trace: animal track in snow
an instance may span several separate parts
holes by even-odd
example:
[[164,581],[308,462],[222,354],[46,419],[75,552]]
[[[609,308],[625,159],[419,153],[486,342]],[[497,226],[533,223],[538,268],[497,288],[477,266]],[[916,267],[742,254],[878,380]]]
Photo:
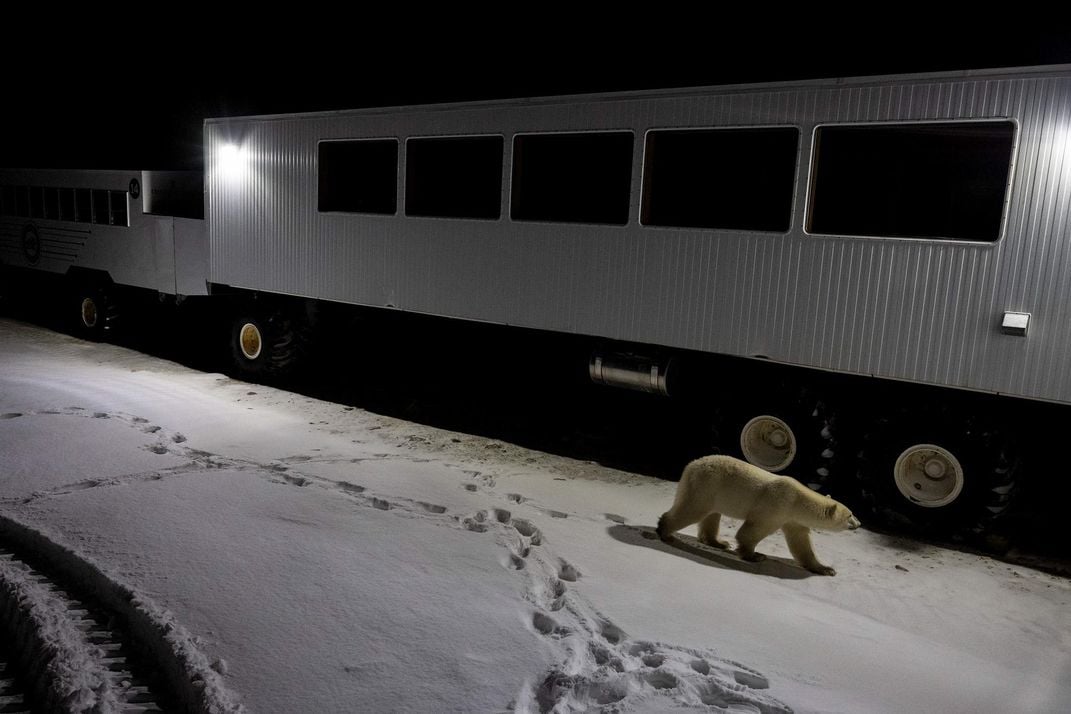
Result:
[[605,513],[604,516],[606,519],[619,524],[626,524],[626,519],[622,516],[611,513]]
[[756,672],[748,670],[739,670],[733,673],[736,682],[752,689],[765,689],[769,688],[769,682],[767,678]]
[[521,535],[531,539],[531,545],[540,545],[542,541],[541,533],[537,528],[528,521],[524,519],[513,519],[512,525]]
[[0,419],[12,419],[17,418],[22,416],[22,413],[14,412],[8,413],[0,414]]
[[520,570],[525,568],[526,563],[523,557],[511,552],[509,552],[500,559],[501,564],[508,569],[516,570]]
[[564,581],[574,582],[579,579],[581,574],[573,565],[563,560],[559,560],[558,575]]
[[384,499],[376,497],[372,497],[372,503],[373,507],[380,510],[389,510],[393,507],[390,502]]

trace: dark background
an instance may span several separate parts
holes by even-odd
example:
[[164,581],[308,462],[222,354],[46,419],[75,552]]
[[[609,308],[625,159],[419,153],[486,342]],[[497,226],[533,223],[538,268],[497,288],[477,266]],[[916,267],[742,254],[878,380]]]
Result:
[[1051,32],[1008,22],[983,30],[953,23],[938,29],[916,17],[877,17],[852,25],[846,16],[770,29],[774,8],[756,20],[702,16],[596,18],[585,22],[541,8],[543,23],[486,17],[423,18],[419,28],[405,15],[366,17],[358,6],[317,18],[313,9],[288,6],[295,19],[276,15],[269,26],[239,17],[213,18],[211,8],[200,10],[205,18],[177,20],[155,5],[158,16],[137,26],[126,26],[132,16],[151,9],[142,5],[85,17],[84,24],[66,17],[62,29],[48,16],[9,22],[0,65],[0,166],[34,168],[201,168],[201,122],[208,117],[763,81],[1062,63],[1071,62],[1071,32]]

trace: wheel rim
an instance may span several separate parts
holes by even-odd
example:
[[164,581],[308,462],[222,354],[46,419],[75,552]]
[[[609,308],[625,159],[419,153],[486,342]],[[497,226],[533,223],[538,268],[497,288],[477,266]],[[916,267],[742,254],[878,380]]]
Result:
[[740,442],[743,455],[748,462],[770,471],[780,471],[791,464],[797,452],[797,440],[793,431],[786,422],[774,416],[762,415],[749,420],[741,430]]
[[260,355],[262,347],[262,337],[259,329],[255,324],[246,322],[241,328],[239,334],[239,342],[240,348],[244,356],[250,360],[254,360]]
[[82,300],[81,307],[81,318],[85,327],[90,328],[94,328],[98,321],[98,309],[96,303],[92,298],[87,297]]
[[916,444],[905,449],[896,461],[894,468],[894,479],[899,492],[911,502],[922,507],[935,508],[948,505],[957,499],[964,487],[964,475],[962,466],[956,457],[948,450],[934,444]]

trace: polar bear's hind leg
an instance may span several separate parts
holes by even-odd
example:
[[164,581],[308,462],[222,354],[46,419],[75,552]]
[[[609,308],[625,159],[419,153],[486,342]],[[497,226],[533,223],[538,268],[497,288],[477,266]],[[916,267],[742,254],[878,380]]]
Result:
[[673,507],[659,518],[657,529],[658,536],[664,542],[671,542],[674,533],[701,520],[710,511],[707,507],[693,503],[675,503]]
[[755,552],[755,548],[759,542],[777,530],[781,524],[765,522],[749,518],[742,525],[736,535],[738,546],[737,553],[742,559],[753,562],[761,562],[767,557],[760,553]]
[[698,541],[709,546],[721,549],[729,549],[729,544],[725,541],[718,539],[721,514],[715,512],[709,514],[700,521],[698,532]]

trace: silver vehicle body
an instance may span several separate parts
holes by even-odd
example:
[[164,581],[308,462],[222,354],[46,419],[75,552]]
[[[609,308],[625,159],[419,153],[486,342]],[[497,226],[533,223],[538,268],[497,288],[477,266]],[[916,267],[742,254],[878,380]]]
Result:
[[[179,190],[202,192],[200,174],[184,172],[57,170],[4,170],[0,170],[0,187],[41,192],[43,205],[31,211],[0,209],[0,261],[9,266],[67,275],[72,269],[107,274],[115,284],[153,290],[166,295],[207,295],[208,243],[205,222],[201,219],[152,214],[154,195],[161,208],[166,202],[161,195]],[[80,220],[51,204],[58,191],[85,191],[87,196],[107,194],[115,210],[115,220],[79,215]]]
[[[838,80],[210,120],[205,125],[207,212],[211,283],[247,289],[777,361],[822,369],[1071,403],[1071,247],[1071,67],[1044,68]],[[973,120],[1008,119],[1016,129],[1001,237],[994,242],[813,235],[805,232],[814,131],[822,125]],[[645,132],[665,128],[797,126],[800,136],[791,227],[784,233],[658,228],[639,221]],[[398,196],[404,196],[405,146],[410,137],[498,134],[504,137],[502,209],[499,220],[417,218],[398,215],[323,213],[317,209],[318,143],[327,140],[393,137],[399,140]],[[518,221],[510,219],[510,170],[514,136],[522,133],[627,130],[635,134],[629,220],[623,227]],[[1031,315],[1025,337],[1001,333],[1002,316],[1008,311]],[[238,167],[223,165],[237,155]]]

